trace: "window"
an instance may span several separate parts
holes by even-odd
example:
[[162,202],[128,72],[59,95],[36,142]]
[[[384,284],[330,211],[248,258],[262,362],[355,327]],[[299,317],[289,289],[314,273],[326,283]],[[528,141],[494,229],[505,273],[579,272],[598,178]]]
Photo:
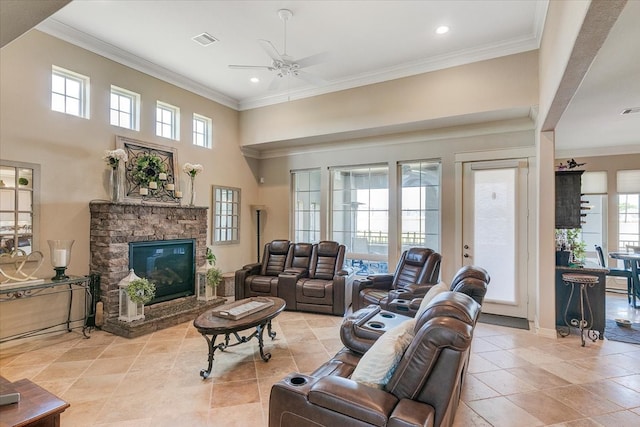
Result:
[[193,114],[193,143],[194,145],[206,148],[212,148],[212,119],[197,114]]
[[213,244],[235,243],[239,243],[240,211],[240,189],[215,186],[213,188],[213,203],[214,207],[213,224]]
[[111,87],[110,106],[110,124],[116,126],[134,130],[139,130],[139,117],[140,95],[135,93],[112,85]]
[[321,172],[318,168],[314,170],[298,171],[291,172],[293,195],[293,239],[297,242],[303,242],[316,243],[320,241],[320,194]]
[[378,272],[387,272],[389,211],[388,206],[389,197],[388,178],[388,166],[367,166],[347,168],[335,168],[331,170],[331,183],[332,213],[331,222],[333,239],[347,245],[347,257],[352,265],[357,267],[357,274],[368,274]]
[[63,69],[59,67],[53,66],[52,71],[51,102],[51,107],[53,111],[60,112],[85,118],[89,118],[88,108],[89,102],[89,78],[73,72]]
[[428,247],[439,253],[440,240],[440,163],[435,161],[420,161],[399,164],[401,188],[401,247],[403,251],[415,246]]
[[618,250],[626,251],[628,246],[640,246],[640,170],[622,170],[617,172],[618,212],[618,238],[619,246]]
[[0,253],[9,253],[17,249],[23,251],[27,254],[38,249],[34,237],[38,235],[35,226],[37,222],[37,184],[39,180],[39,165],[25,163],[2,161],[0,165]]
[[158,101],[156,109],[156,135],[159,136],[175,140],[179,140],[179,108]]

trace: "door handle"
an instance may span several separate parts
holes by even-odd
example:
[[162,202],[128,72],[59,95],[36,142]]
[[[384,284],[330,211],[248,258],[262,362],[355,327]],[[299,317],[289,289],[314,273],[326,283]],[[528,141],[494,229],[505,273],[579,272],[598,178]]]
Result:
[[465,258],[469,258],[470,255],[468,253],[464,253],[463,256]]
[[468,245],[464,245],[463,249],[464,248],[465,249],[469,249],[469,246]]

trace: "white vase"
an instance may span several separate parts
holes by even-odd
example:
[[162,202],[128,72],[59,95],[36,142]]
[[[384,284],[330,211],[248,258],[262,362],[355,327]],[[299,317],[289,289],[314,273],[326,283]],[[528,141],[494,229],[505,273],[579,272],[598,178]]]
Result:
[[120,202],[122,199],[120,169],[119,165],[111,169],[110,180],[110,190],[111,194],[110,194],[112,202]]
[[188,206],[193,207],[195,202],[195,176],[190,176],[190,191],[189,202]]

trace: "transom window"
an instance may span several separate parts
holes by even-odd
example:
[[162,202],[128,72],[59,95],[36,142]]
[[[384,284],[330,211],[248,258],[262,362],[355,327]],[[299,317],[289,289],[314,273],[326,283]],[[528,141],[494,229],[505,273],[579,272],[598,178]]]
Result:
[[110,124],[116,126],[134,130],[139,130],[139,117],[140,95],[136,93],[111,85],[110,106]]
[[175,140],[179,140],[179,108],[159,101],[158,100],[156,108],[156,135],[166,138]]
[[88,108],[89,92],[89,77],[84,76],[56,66],[52,66],[51,105],[52,110],[63,113],[85,118],[89,118]]
[[381,272],[387,272],[388,267],[389,209],[389,191],[388,168],[385,164],[378,166],[364,166],[344,168],[332,168],[331,173],[331,181],[332,215],[331,219],[332,233],[332,239],[347,245],[347,257],[353,266],[357,267],[357,274],[367,274]]
[[213,204],[214,208],[213,221],[213,244],[239,243],[240,213],[240,189],[217,186],[213,186]]
[[193,114],[193,143],[194,145],[206,148],[212,148],[212,121],[210,118],[196,114]]
[[440,237],[440,162],[434,161],[419,161],[399,164],[399,168],[401,184],[401,246],[403,251],[416,246],[430,248],[439,253]]
[[294,241],[299,242],[303,242],[316,243],[320,241],[320,198],[321,172],[319,168],[314,170],[294,171],[291,172],[293,195],[293,231]]

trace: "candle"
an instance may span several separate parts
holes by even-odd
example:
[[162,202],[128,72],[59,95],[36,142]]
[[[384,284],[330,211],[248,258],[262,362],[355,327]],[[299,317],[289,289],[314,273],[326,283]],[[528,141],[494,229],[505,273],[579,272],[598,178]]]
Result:
[[55,249],[54,248],[52,256],[53,254],[52,265],[55,267],[66,267],[67,261],[67,250],[65,249]]
[[151,181],[148,186],[151,189],[155,189],[159,188],[157,186],[157,182]]
[[165,173],[159,173],[158,175],[158,179],[162,181],[168,180],[167,179],[167,174]]
[[140,195],[144,195],[142,196],[148,195],[148,189],[146,188],[141,187],[139,190]]
[[166,190],[170,191],[174,191],[175,187],[174,184],[166,184],[165,189],[166,187]]
[[180,191],[175,191],[175,197],[178,198],[182,198],[182,192]]

